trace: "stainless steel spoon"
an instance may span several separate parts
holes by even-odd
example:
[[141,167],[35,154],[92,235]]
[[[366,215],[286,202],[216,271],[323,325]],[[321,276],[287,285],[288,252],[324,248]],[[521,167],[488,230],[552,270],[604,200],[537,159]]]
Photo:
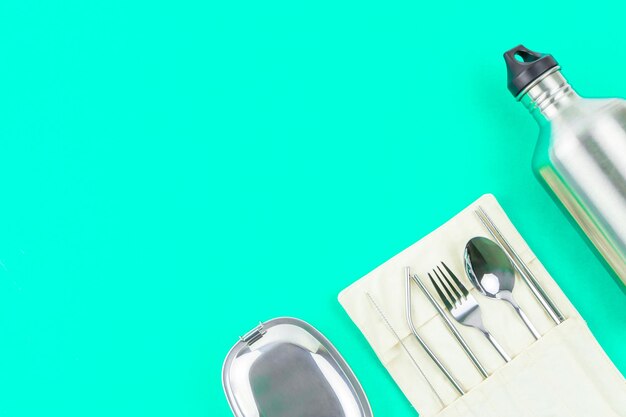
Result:
[[512,293],[515,282],[515,273],[512,265],[506,254],[498,244],[488,238],[480,237],[473,237],[466,245],[464,256],[465,262],[465,268],[469,278],[473,285],[484,295],[491,298],[507,301],[512,305],[531,333],[537,340],[541,336],[518,304],[515,300]]

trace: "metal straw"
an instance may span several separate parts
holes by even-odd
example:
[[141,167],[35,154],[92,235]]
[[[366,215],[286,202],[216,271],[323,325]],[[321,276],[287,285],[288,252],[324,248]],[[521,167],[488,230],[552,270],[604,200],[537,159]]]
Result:
[[369,293],[370,292],[366,292],[366,295],[383,321],[391,332],[396,338],[398,342],[402,347],[410,359],[413,364],[417,369],[439,401],[442,406],[444,406],[444,402],[422,370],[421,368],[408,349],[398,334],[394,329],[378,305]]
[[428,346],[418,333],[415,327],[414,327],[411,315],[410,279],[410,268],[405,266],[406,284],[406,312],[408,324],[412,333],[422,347],[455,388],[462,396],[465,392],[459,383],[435,354]]

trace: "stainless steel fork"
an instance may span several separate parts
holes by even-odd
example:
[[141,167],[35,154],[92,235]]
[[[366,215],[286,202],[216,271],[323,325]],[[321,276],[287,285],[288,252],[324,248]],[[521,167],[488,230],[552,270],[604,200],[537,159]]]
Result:
[[447,309],[456,321],[463,325],[476,328],[481,331],[488,340],[494,347],[503,359],[507,362],[511,360],[510,356],[506,353],[502,347],[484,326],[480,306],[473,295],[468,292],[466,288],[444,262],[441,262],[448,275],[447,277],[439,265],[433,272],[439,282],[438,284],[429,272],[428,275],[438,294]]

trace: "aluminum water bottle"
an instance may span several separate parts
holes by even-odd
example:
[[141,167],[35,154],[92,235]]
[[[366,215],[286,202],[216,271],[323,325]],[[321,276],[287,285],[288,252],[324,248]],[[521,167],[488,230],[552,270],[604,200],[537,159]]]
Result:
[[619,99],[588,99],[580,97],[561,74],[560,66],[551,55],[534,52],[521,45],[508,51],[504,55],[508,71],[508,87],[513,96],[527,108],[541,127],[533,159],[533,168],[537,177],[572,216],[619,279],[626,285],[626,101]]

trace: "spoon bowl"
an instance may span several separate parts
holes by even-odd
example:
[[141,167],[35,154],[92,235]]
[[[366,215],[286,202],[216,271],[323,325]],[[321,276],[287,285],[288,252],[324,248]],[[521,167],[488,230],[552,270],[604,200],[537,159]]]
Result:
[[498,244],[488,238],[480,237],[474,237],[467,242],[464,253],[465,267],[468,277],[476,289],[487,297],[506,301],[510,303],[524,322],[534,337],[538,339],[540,335],[513,297],[513,291],[515,283],[515,272],[512,264],[505,252]]
[[515,284],[515,273],[512,264],[502,249],[493,241],[487,238],[481,237],[475,237],[468,242],[465,248],[465,267],[470,280],[475,287],[484,295],[491,298],[500,298],[502,292],[512,292]]

